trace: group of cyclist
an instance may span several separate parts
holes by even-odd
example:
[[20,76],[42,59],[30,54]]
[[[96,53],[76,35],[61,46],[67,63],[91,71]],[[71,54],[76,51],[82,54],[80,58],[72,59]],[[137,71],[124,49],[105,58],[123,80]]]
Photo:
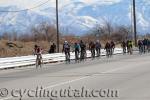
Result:
[[[84,42],[82,40],[79,42],[75,42],[73,48],[73,50],[75,54],[75,60],[76,62],[83,61],[87,58],[87,54],[86,50],[87,52],[87,47],[88,47],[91,53],[91,57],[94,59],[96,57],[100,57],[101,53],[101,50],[102,46],[99,40],[95,41],[91,41],[88,45]],[[115,48],[115,44],[112,40],[111,42],[107,42],[104,49],[106,50],[106,53],[107,57],[111,57],[113,54]],[[70,62],[70,55],[71,47],[72,47],[66,40],[63,45],[63,50],[61,50],[65,53],[66,61]]]
[[[78,42],[74,43],[74,50],[73,50],[75,53],[75,58],[76,62],[80,60],[81,60],[81,61],[85,59],[86,55],[86,45],[81,39],[80,43],[76,43]],[[65,53],[66,61],[70,62],[70,54],[71,46],[66,40],[63,45],[63,50],[61,51]],[[80,58],[79,56],[80,54]]]
[[150,52],[150,40],[145,38],[146,39],[140,40],[138,41],[139,53],[142,54],[148,52]]
[[[138,45],[139,53],[142,54],[147,53],[145,52],[150,52],[150,40],[145,38],[146,39],[140,40],[138,40]],[[126,40],[128,41],[122,41],[122,44],[121,45],[123,49],[123,54],[129,53],[130,54],[134,53],[133,52],[133,42],[130,40]]]
[[125,53],[132,54],[133,52],[133,44],[132,40],[128,40],[126,41],[122,41],[121,45],[123,50],[123,54],[127,54]]
[[115,47],[115,44],[112,40],[111,42],[107,42],[104,49],[106,50],[106,55],[107,57],[111,57],[113,55]]
[[91,41],[89,44],[89,49],[91,52],[91,57],[94,58],[97,56],[98,57],[100,57],[101,51],[101,47],[102,47],[100,42],[99,41],[98,39],[96,42]]
[[[70,63],[71,56],[70,52],[73,51],[75,54],[75,60],[76,62],[83,61],[87,58],[87,47],[91,53],[91,57],[94,59],[96,57],[100,57],[101,53],[102,46],[99,40],[95,41],[91,41],[88,45],[84,42],[82,40],[79,42],[75,42],[74,44],[70,45],[70,43],[66,41],[64,42],[62,52],[65,53],[66,61]],[[142,39],[144,40],[139,40],[138,42],[139,52],[140,54],[148,52],[150,52],[150,40],[148,39]],[[133,44],[132,40],[128,40],[126,41],[122,41],[121,45],[123,49],[123,54],[127,54],[125,53],[132,54],[133,52]],[[111,57],[113,55],[115,47],[115,45],[114,41],[110,41],[106,42],[106,43],[104,47],[105,52],[106,50],[106,55],[107,57]],[[41,68],[42,58],[42,53],[43,51],[39,46],[35,45],[34,50],[34,55],[38,56],[36,58],[36,64],[37,68],[39,65]],[[54,46],[55,48],[57,47],[55,46]]]

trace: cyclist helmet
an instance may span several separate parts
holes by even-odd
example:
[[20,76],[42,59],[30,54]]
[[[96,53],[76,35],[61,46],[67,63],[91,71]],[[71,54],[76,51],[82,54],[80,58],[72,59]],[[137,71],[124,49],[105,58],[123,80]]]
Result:
[[68,44],[68,41],[65,41],[64,44]]
[[36,45],[33,47],[37,48],[39,46]]

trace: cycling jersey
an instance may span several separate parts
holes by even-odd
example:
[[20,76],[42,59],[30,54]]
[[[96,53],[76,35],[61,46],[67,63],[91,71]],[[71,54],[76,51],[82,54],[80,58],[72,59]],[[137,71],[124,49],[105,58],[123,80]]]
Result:
[[39,47],[38,47],[34,49],[34,53],[35,55],[42,54],[42,49]]

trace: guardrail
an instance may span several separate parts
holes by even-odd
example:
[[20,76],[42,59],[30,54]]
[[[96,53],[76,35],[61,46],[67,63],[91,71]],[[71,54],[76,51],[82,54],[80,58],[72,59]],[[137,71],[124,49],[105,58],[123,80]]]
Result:
[[[31,55],[27,56],[15,57],[1,58],[0,59],[0,69],[11,68],[24,66],[35,65],[36,57],[37,56]],[[43,62],[46,63],[51,63],[55,62],[64,61],[65,59],[65,55],[62,53],[57,53],[53,54],[44,54],[42,55],[43,59]],[[118,48],[115,48],[114,53],[115,54],[122,53],[122,49]],[[106,55],[106,53],[104,49],[101,50],[101,55],[104,56]],[[72,51],[71,54],[71,59],[75,59],[75,55]],[[91,55],[90,51],[87,51],[87,57],[91,57]]]

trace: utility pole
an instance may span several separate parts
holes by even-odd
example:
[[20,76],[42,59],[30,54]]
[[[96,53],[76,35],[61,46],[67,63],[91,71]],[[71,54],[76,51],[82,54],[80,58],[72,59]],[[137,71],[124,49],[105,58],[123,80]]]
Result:
[[134,38],[135,46],[137,46],[137,32],[136,19],[136,9],[135,0],[133,0],[133,15],[134,27]]
[[57,34],[57,51],[59,54],[59,18],[58,5],[58,0],[56,0],[56,22]]

